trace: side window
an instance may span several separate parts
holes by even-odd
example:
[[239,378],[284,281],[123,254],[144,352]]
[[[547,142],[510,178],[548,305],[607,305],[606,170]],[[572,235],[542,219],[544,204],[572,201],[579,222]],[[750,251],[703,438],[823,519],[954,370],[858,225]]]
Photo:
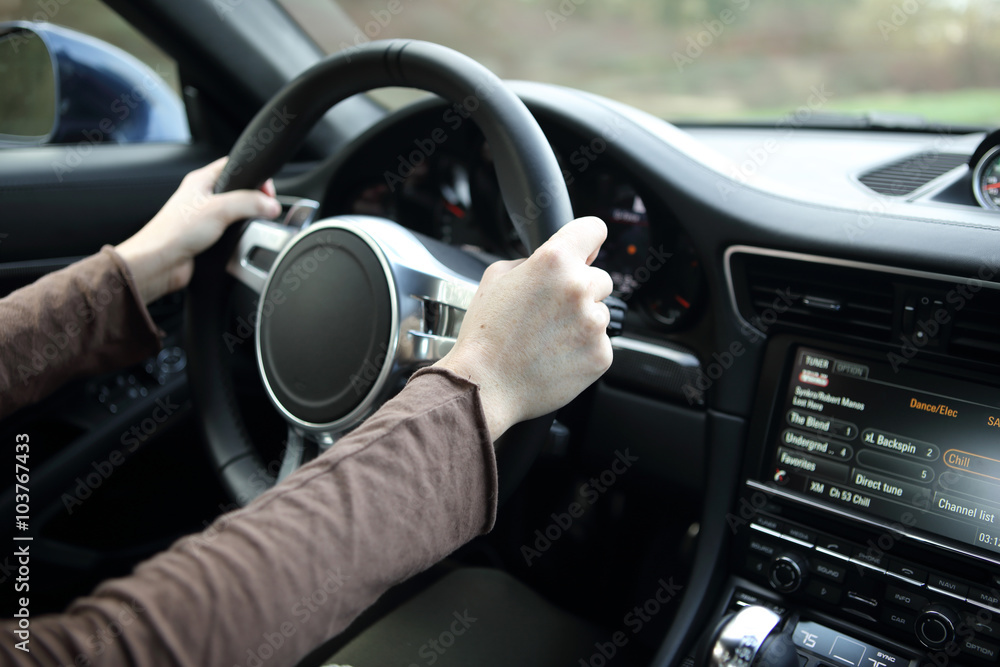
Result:
[[1,0],[0,5],[0,79],[4,93],[0,109],[0,147],[39,144],[175,142],[191,141],[182,99],[176,62],[99,0]]

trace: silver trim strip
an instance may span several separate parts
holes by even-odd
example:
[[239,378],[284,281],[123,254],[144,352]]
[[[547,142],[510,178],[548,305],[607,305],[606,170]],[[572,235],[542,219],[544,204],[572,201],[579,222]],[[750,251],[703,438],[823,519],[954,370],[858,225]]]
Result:
[[731,306],[739,321],[762,335],[767,335],[744,318],[739,309],[736,297],[732,265],[732,256],[739,253],[767,257],[771,257],[880,272],[895,275],[941,281],[974,286],[981,288],[1000,290],[1000,285],[979,279],[916,270],[809,254],[743,245],[734,245],[727,248],[724,254],[723,267]]
[[807,548],[813,548],[814,545],[806,541],[801,540],[785,534],[779,534],[780,538],[785,540]]
[[774,537],[778,538],[783,537],[781,533],[765,527],[753,523],[749,525],[751,529],[761,532]]
[[979,607],[994,613],[1000,614],[1000,608],[996,608],[974,600],[967,598],[964,600],[969,604]]
[[965,602],[967,598],[963,595],[959,595],[955,593],[933,586],[927,585],[926,588],[931,591],[951,597],[953,599]]
[[873,571],[879,574],[887,574],[885,569],[871,564],[863,560],[855,558],[850,558],[849,561],[852,564],[860,566]]
[[840,553],[825,549],[825,548],[816,546],[815,549],[818,552],[845,562],[850,562],[850,557]]
[[755,480],[748,479],[744,482],[750,488],[774,495],[795,503],[819,510],[847,519],[885,530],[891,530],[895,533],[902,535],[920,544],[942,549],[949,552],[975,559],[996,567],[1000,567],[1000,557],[995,558],[974,552],[914,533],[906,527],[895,525],[890,525],[885,522],[845,511],[798,495],[791,492],[769,486]]
[[911,585],[915,587],[921,588],[926,586],[926,584],[891,571],[886,570],[886,574],[889,576]]
[[671,348],[637,339],[624,336],[618,336],[611,339],[612,349],[622,349],[658,357],[688,368],[700,368],[700,363],[695,355]]

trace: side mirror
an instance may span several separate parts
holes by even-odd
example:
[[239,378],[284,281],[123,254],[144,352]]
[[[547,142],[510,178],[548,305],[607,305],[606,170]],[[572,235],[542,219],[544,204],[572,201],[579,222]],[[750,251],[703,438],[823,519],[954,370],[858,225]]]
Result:
[[184,106],[177,94],[152,69],[121,49],[73,30],[46,23],[16,21],[0,23],[0,80],[3,94],[0,98],[0,146],[79,143],[189,142],[191,138]]

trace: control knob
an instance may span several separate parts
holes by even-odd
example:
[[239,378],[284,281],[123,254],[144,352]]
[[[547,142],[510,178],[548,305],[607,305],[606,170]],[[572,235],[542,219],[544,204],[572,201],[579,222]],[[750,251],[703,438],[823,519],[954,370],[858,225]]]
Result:
[[767,576],[771,587],[780,592],[790,593],[799,589],[804,582],[809,572],[808,565],[802,557],[796,554],[787,552],[778,555],[768,564]]
[[925,647],[933,649],[943,648],[955,640],[956,630],[960,623],[960,619],[954,611],[945,605],[933,604],[924,608],[915,621],[915,632],[918,639]]

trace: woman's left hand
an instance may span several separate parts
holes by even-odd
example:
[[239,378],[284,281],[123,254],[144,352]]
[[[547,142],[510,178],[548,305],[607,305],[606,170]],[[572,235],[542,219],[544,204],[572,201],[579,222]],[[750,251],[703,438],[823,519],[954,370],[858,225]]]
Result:
[[184,288],[190,281],[194,267],[194,257],[215,243],[232,222],[253,217],[270,219],[277,216],[281,209],[276,199],[273,182],[269,180],[259,191],[243,190],[214,194],[213,188],[228,159],[221,158],[208,165],[187,174],[177,190],[154,217],[139,232],[114,248],[128,265],[143,301],[148,304],[166,294]]

